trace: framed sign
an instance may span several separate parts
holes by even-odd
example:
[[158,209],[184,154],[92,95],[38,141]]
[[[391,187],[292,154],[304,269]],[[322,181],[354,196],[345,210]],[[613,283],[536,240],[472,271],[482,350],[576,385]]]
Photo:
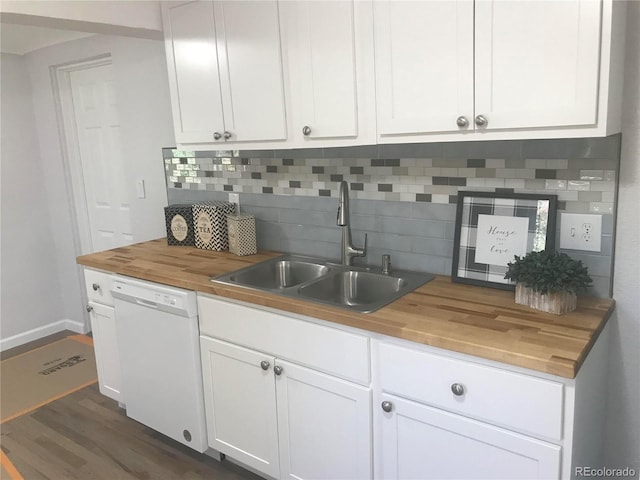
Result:
[[508,263],[514,260],[514,256],[522,256],[531,251],[553,250],[555,235],[557,195],[519,194],[502,194],[491,192],[478,192],[460,191],[458,194],[452,270],[452,281],[514,290],[515,284],[504,278]]

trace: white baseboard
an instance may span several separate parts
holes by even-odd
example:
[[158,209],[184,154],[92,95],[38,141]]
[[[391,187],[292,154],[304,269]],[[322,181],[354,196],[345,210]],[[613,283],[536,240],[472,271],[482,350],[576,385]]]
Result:
[[28,331],[6,338],[0,339],[0,351],[4,351],[53,334],[65,330],[69,330],[74,332],[84,334],[90,330],[85,326],[84,322],[80,322],[68,319],[64,319]]

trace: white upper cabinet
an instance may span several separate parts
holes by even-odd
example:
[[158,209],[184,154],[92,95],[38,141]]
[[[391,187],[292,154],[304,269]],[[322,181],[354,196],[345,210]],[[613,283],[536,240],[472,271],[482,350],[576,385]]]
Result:
[[253,144],[284,141],[287,137],[278,7],[276,1],[263,1],[166,3],[162,4],[170,88],[177,144],[202,144],[212,148],[230,148],[237,142],[247,149]]
[[374,2],[375,36],[375,48],[378,130],[379,136],[420,134],[436,132],[454,132],[460,129],[455,121],[459,117],[473,117],[473,15],[474,5],[472,0],[454,1],[447,0],[418,2],[412,1],[378,1]]
[[372,2],[366,1],[341,0],[332,2],[309,1],[287,1],[279,3],[283,29],[283,38],[291,99],[292,136],[295,146],[318,146],[369,144],[375,143],[375,107]]
[[623,42],[624,6],[610,0],[551,0],[547,1],[471,0],[422,2],[379,0],[374,2],[374,17],[378,143],[585,136],[603,136],[620,131],[621,49]]
[[392,143],[606,136],[621,131],[625,3],[613,0],[331,0],[245,0],[227,1],[162,2],[170,89],[177,145],[192,150],[324,147]]
[[600,44],[601,2],[592,0],[528,1],[481,0],[476,2],[475,11],[475,114],[484,116],[487,120],[486,129],[553,127],[593,125],[597,122],[598,83]]

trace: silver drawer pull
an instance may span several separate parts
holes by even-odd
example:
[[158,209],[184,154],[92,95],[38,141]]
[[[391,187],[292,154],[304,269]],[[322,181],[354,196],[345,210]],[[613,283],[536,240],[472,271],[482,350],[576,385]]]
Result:
[[261,361],[260,365],[263,370],[268,370],[270,366],[270,362],[264,360],[262,361]]
[[393,406],[392,402],[388,401],[384,401],[381,403],[381,407],[383,411],[387,412],[391,412],[393,407]]
[[462,396],[465,392],[464,386],[463,385],[458,383],[455,383],[451,385],[451,390],[455,396]]

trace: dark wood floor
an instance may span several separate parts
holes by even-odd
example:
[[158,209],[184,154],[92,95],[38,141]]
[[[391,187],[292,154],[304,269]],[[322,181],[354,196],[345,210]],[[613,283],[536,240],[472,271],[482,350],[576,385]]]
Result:
[[26,480],[119,479],[169,480],[173,479],[256,480],[261,478],[227,461],[219,462],[205,455],[200,454],[128,418],[115,402],[100,394],[96,384],[76,392],[27,414],[1,425],[0,447]]

